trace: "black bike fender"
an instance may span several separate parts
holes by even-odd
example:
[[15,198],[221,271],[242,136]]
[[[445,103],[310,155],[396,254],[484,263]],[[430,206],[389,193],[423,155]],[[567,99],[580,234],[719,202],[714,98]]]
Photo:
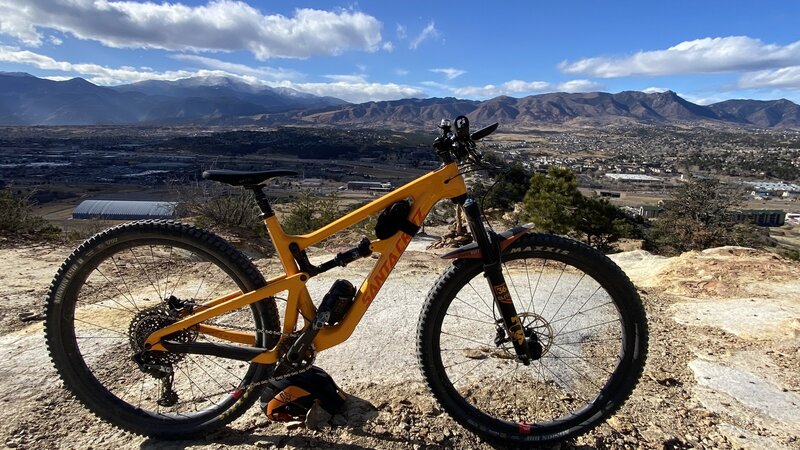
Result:
[[[500,250],[502,252],[516,240],[522,236],[535,226],[532,222],[518,227],[508,230],[497,235],[500,239]],[[460,247],[441,256],[442,259],[480,258],[481,254],[476,243],[474,242],[461,247]]]

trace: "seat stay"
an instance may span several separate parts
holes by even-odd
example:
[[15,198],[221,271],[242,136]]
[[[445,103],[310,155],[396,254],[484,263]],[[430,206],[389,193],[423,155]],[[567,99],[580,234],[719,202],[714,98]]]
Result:
[[[296,274],[252,291],[230,298],[230,294],[211,301],[215,306],[208,307],[189,315],[174,323],[150,334],[145,343],[150,345],[152,350],[166,351],[160,343],[161,338],[199,324],[207,320],[259,301],[283,291],[298,293],[306,287],[301,278],[306,274]],[[299,311],[296,300],[293,310]],[[290,295],[290,299],[299,297]],[[296,313],[293,321],[296,323]]]

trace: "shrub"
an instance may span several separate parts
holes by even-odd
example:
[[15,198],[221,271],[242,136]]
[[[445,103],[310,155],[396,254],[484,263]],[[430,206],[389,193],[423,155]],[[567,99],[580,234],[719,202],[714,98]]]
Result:
[[288,234],[305,234],[324,226],[340,217],[340,205],[335,193],[322,197],[315,197],[313,193],[307,190],[300,193],[300,195],[292,200],[287,213],[282,222],[283,227]]
[[481,206],[485,209],[499,209],[505,212],[513,210],[515,204],[523,201],[530,184],[531,174],[518,164],[509,167],[505,165],[501,165],[504,171],[494,175],[488,185],[479,182],[474,185],[472,191],[474,197],[481,200]]
[[218,227],[235,234],[246,235],[255,234],[264,235],[264,225],[259,216],[260,211],[254,200],[251,192],[245,189],[225,186],[219,183],[201,182],[185,182],[174,188],[178,199],[177,214],[181,217],[192,217],[196,226],[204,227]]
[[0,236],[7,237],[21,237],[29,239],[52,239],[60,234],[60,229],[51,225],[44,219],[33,214],[31,210],[30,196],[20,196],[16,195],[8,188],[0,190]]
[[578,190],[576,177],[572,171],[561,167],[551,166],[546,175],[538,173],[531,177],[530,186],[524,197],[522,218],[533,222],[538,230],[547,232],[572,236],[585,239],[586,243],[604,251],[611,251],[612,243],[623,237],[632,237],[637,233],[638,229],[634,221],[619,208],[603,198],[585,197]]
[[647,237],[647,247],[659,253],[674,254],[692,250],[698,250],[727,245],[734,245],[752,247],[764,247],[773,245],[767,231],[750,224],[734,223],[733,212],[740,200],[738,192],[713,179],[691,179],[678,188],[671,199],[664,203],[665,213],[656,220]]
[[578,190],[576,177],[572,171],[564,167],[551,166],[546,174],[537,173],[532,176],[524,200],[525,218],[533,222],[539,230],[547,232],[566,235],[574,231],[576,226],[576,220],[574,212],[578,205],[582,196]]

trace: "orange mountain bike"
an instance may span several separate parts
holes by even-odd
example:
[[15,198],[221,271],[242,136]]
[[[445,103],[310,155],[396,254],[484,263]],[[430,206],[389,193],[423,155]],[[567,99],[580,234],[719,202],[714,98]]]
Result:
[[[643,369],[647,345],[647,322],[638,294],[624,273],[604,255],[576,241],[559,236],[528,233],[530,225],[499,233],[486,229],[478,203],[470,197],[461,174],[481,159],[474,142],[495,131],[497,123],[470,135],[468,119],[460,115],[453,123],[442,121],[441,134],[433,144],[443,166],[307,235],[286,235],[262,190],[265,180],[295,173],[281,170],[246,172],[215,170],[204,172],[204,178],[252,189],[284,273],[267,280],[245,256],[221,238],[205,230],[172,221],[140,221],[113,227],[87,240],[72,253],[57,272],[47,296],[45,333],[49,352],[66,388],[97,416],[127,431],[159,438],[196,438],[231,422],[253,404],[265,383],[308,370],[318,353],[345,342],[368,309],[427,214],[437,202],[447,198],[462,206],[475,242],[442,256],[454,261],[432,287],[423,306],[417,328],[417,355],[424,377],[434,397],[457,422],[487,440],[520,446],[554,443],[588,431],[610,416],[630,395]],[[317,265],[310,262],[305,249],[377,213],[376,240],[364,239],[353,248]],[[340,279],[320,302],[314,303],[305,285],[310,278],[374,253],[379,254],[374,267],[358,288]],[[281,314],[275,304],[286,302]]]

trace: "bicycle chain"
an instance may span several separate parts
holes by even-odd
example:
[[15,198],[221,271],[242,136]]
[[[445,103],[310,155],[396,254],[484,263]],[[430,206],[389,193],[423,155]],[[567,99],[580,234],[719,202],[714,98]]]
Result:
[[[312,343],[311,350],[311,360],[305,366],[278,376],[271,376],[263,380],[249,384],[245,386],[236,388],[233,392],[243,392],[269,383],[287,378],[304,372],[310,369],[314,363],[317,356]],[[284,333],[279,331],[275,331],[263,329],[255,329],[227,324],[216,324],[230,329],[234,329],[242,331],[250,331],[259,332],[272,335],[294,337],[295,339],[301,335],[301,331],[290,333]],[[228,390],[211,393],[212,394],[206,395],[210,397],[229,392]],[[184,402],[179,402],[176,404],[185,404],[190,402],[186,401]],[[273,372],[276,366],[273,365]]]
[[[258,382],[251,383],[243,387],[237,388],[237,390],[246,390],[290,377],[304,372],[310,369],[313,365],[316,359],[316,353],[312,343],[311,350],[311,359],[306,366],[294,371],[288,372],[278,376],[272,376]],[[301,335],[301,332],[285,333],[277,331],[262,329],[252,329],[245,327],[227,324],[223,325],[219,324],[221,326],[242,331],[253,331],[256,333],[261,333],[280,336],[287,336],[297,338]],[[225,390],[212,395],[226,392]]]

